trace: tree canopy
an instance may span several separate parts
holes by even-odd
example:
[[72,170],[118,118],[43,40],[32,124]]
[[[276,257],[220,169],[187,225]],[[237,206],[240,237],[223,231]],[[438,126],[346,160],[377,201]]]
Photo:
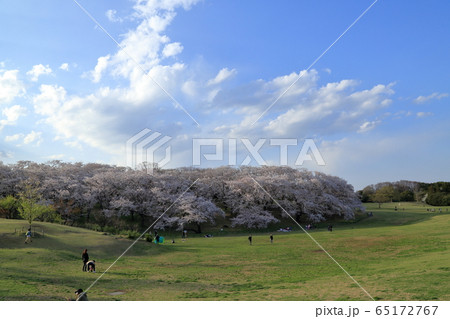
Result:
[[[231,226],[254,228],[264,228],[287,217],[286,212],[298,221],[319,222],[335,216],[340,216],[347,219],[353,218],[355,210],[363,209],[361,202],[351,186],[343,179],[322,173],[283,167],[244,167],[240,169],[225,167],[210,169],[183,168],[157,171],[150,175],[143,171],[132,170],[128,168],[97,164],[66,163],[57,161],[44,164],[29,162],[19,162],[13,165],[0,165],[0,198],[10,196],[20,199],[22,215],[26,219],[39,218],[38,207],[30,208],[31,202],[53,208],[59,217],[67,224],[83,225],[94,224],[104,227],[129,228],[131,224],[135,228],[143,229],[156,220],[155,228],[168,228],[177,229],[190,228],[200,232],[202,224],[213,224],[219,220],[226,222]],[[32,180],[37,182],[36,193],[30,193],[24,181]],[[162,216],[160,215],[170,206],[170,210]],[[284,208],[282,210],[274,199]],[[196,184],[189,188],[196,179]]]
[[415,201],[422,202],[435,206],[450,206],[450,182],[444,182],[426,183],[402,180],[397,182],[385,182],[367,186],[363,190],[357,191],[363,203],[364,202],[375,202],[381,204],[385,202]]

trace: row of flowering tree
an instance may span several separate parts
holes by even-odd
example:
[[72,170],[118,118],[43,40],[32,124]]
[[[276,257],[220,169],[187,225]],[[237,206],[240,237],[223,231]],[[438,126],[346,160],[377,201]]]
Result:
[[3,217],[15,217],[11,204],[3,210],[1,205],[2,199],[20,198],[30,183],[35,185],[40,201],[50,204],[59,219],[68,224],[82,225],[93,224],[103,227],[108,226],[120,229],[134,228],[143,229],[157,220],[155,228],[166,228],[177,229],[190,228],[201,233],[203,224],[213,224],[220,218],[221,222],[234,226],[253,228],[264,228],[290,216],[298,221],[313,222],[323,221],[333,216],[340,216],[346,219],[352,219],[356,210],[363,208],[351,185],[342,179],[321,173],[282,167],[245,167],[238,169],[230,167],[222,167],[211,169],[201,169],[185,168],[155,171],[153,175],[127,168],[98,164],[65,163],[58,160],[44,164],[29,162],[21,162],[11,165],[0,164],[0,209],[8,213]]

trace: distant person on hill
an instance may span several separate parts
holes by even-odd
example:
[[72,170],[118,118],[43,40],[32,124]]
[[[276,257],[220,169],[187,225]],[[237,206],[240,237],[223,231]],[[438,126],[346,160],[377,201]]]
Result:
[[88,273],[89,272],[95,272],[93,273],[97,272],[95,270],[95,260],[90,260],[92,261],[88,261],[86,264]]
[[250,246],[251,244],[252,246],[252,235],[250,234],[248,238]]
[[84,249],[82,253],[83,269],[83,271],[87,271],[87,263],[89,260],[89,256],[87,252],[87,249]]
[[31,229],[30,227],[26,233],[26,237],[25,244],[30,243],[28,242],[32,242],[31,238],[32,232],[31,233]]
[[76,298],[76,301],[88,301],[87,294],[88,293],[83,292],[83,291],[81,288],[75,291]]
[[333,228],[332,230],[333,226],[334,225],[329,225],[328,227],[328,231],[332,232]]
[[157,245],[160,241],[160,236],[158,235],[157,234],[155,238],[155,242]]
[[273,243],[273,236],[271,233],[270,237],[270,241],[272,245]]

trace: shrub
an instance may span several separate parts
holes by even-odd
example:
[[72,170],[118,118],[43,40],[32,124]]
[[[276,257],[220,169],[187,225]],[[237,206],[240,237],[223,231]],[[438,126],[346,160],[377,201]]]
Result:
[[150,233],[146,233],[145,236],[145,240],[148,242],[153,242],[153,238],[151,234]]
[[130,230],[127,233],[127,237],[130,239],[135,239],[139,237],[140,235],[140,233],[136,231]]

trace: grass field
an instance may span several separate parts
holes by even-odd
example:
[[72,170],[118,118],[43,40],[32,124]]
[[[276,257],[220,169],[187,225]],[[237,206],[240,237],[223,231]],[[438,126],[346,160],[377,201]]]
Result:
[[[102,277],[88,293],[89,300],[370,300],[367,295],[304,233],[300,230],[289,233],[274,233],[274,244],[270,244],[268,232],[253,235],[253,246],[248,245],[247,233],[228,235],[226,230],[221,237],[207,238],[195,237],[183,242],[179,238],[174,245],[168,240],[162,246],[140,241]],[[449,240],[450,214],[445,206],[442,213],[426,211],[428,207],[417,204],[396,203],[383,205],[381,209],[369,204],[366,208],[374,213],[374,217],[361,217],[355,222],[334,223],[334,229],[331,233],[322,228],[309,232],[376,300],[450,300],[450,269]],[[34,238],[32,244],[24,244],[24,235],[14,235],[14,229],[27,225],[25,221],[0,219],[0,300],[64,300],[75,297],[73,293],[77,288],[86,289],[133,241],[79,228],[43,223],[35,223],[45,231],[44,236]],[[97,260],[97,273],[82,273],[81,250],[87,247],[91,258]],[[395,204],[400,210],[394,211]]]

